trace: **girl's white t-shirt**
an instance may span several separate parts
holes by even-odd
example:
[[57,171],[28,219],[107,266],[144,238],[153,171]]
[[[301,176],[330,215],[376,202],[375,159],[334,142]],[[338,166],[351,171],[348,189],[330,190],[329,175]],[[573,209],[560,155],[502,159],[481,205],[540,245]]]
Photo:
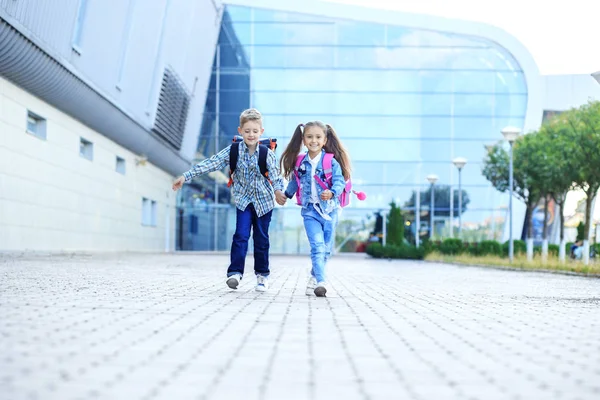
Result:
[[307,155],[310,163],[311,165],[311,191],[310,202],[313,203],[319,203],[319,199],[317,190],[316,185],[316,181],[313,176],[315,175],[315,172],[321,158],[321,153],[319,153],[314,159],[310,158],[310,155]]

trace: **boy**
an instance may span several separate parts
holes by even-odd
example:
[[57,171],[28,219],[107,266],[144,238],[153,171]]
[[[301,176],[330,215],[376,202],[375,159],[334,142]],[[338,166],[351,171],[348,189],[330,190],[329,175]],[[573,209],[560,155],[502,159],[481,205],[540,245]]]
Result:
[[[233,194],[236,206],[236,228],[231,247],[231,263],[227,272],[227,286],[232,289],[237,289],[244,272],[244,268],[251,228],[253,229],[255,272],[257,279],[256,291],[264,291],[268,290],[269,262],[269,241],[268,230],[274,205],[274,196],[278,199],[284,198],[283,189],[283,180],[279,173],[275,154],[269,149],[267,155],[268,179],[260,173],[258,162],[258,146],[259,140],[264,131],[262,124],[262,117],[259,111],[255,109],[247,109],[241,113],[238,132],[243,138],[243,142],[239,143],[237,164],[233,178]],[[175,180],[172,187],[176,191],[180,189],[185,182],[190,182],[192,178],[203,174],[222,169],[229,164],[231,145],[211,157],[204,160]]]

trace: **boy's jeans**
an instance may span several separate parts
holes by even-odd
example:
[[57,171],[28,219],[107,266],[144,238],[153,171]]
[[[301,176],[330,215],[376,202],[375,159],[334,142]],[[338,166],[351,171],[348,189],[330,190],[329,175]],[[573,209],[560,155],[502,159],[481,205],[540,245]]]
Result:
[[236,209],[236,230],[234,234],[231,249],[231,263],[227,272],[227,277],[237,274],[243,275],[251,228],[253,232],[254,248],[254,267],[256,275],[269,276],[269,240],[268,231],[272,214],[272,210],[266,214],[259,218],[252,203],[243,211]]
[[331,220],[326,220],[320,213],[316,211],[313,204],[309,204],[305,209],[303,206],[301,214],[304,220],[304,224],[306,232],[311,248],[311,254],[312,268],[311,275],[319,282],[325,282],[325,265],[330,256],[335,240],[335,232],[338,220],[338,213],[337,209],[330,213]]

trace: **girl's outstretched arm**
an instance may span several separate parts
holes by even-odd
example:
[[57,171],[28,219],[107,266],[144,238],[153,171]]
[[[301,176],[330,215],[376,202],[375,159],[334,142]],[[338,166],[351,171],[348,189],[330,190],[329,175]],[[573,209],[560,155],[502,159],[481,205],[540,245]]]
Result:
[[294,196],[298,189],[298,184],[294,175],[293,174],[289,181],[285,191],[285,196],[290,199]]

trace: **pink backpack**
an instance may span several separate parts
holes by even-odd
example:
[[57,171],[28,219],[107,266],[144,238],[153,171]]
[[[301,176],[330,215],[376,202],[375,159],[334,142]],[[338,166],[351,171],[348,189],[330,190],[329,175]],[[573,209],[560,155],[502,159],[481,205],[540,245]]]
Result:
[[[325,190],[329,189],[332,185],[332,161],[335,156],[331,153],[325,153],[322,164],[325,175],[325,183],[316,173],[313,177],[322,189]],[[362,192],[357,192],[352,190],[352,186],[351,179],[347,179],[344,191],[338,196],[341,207],[346,207],[350,202],[350,193],[356,194],[357,198],[362,201],[366,199],[366,195]],[[298,188],[296,195],[296,201],[298,205],[302,205],[301,201],[302,195],[298,170],[307,154],[299,154],[297,157],[294,173]]]

